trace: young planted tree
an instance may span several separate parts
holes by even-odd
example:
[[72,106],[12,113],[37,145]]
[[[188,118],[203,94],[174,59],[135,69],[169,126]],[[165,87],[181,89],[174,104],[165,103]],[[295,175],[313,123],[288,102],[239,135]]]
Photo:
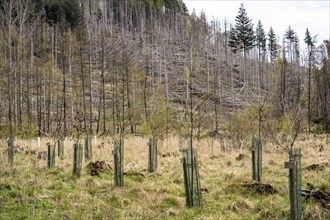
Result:
[[200,188],[200,182],[198,169],[197,154],[196,149],[193,148],[193,140],[194,140],[196,117],[199,109],[204,100],[196,105],[196,97],[197,91],[193,88],[197,85],[193,79],[198,75],[198,69],[199,65],[197,56],[199,49],[199,45],[198,43],[200,39],[201,33],[198,28],[198,24],[193,16],[190,21],[191,25],[187,30],[186,34],[188,43],[187,53],[188,57],[189,67],[185,66],[184,69],[184,75],[186,82],[186,95],[185,128],[185,132],[187,137],[189,137],[188,148],[183,151],[183,165],[185,184],[186,192],[186,196],[187,206],[191,207],[198,206],[202,205],[201,193]]
[[253,29],[253,25],[252,21],[248,16],[242,2],[238,14],[235,19],[235,23],[234,27],[231,28],[229,38],[228,45],[233,49],[231,50],[235,53],[238,51],[243,51],[244,59],[244,81],[245,85],[248,81],[247,80],[247,74],[246,70],[247,68],[246,64],[247,60],[247,52],[254,47],[255,41],[255,37]]
[[288,152],[294,150],[294,145],[304,126],[304,115],[301,104],[297,104],[292,108],[287,105],[285,106],[283,115],[279,119],[275,118],[266,121],[262,125],[263,133],[265,138],[267,138],[274,143],[279,147]]

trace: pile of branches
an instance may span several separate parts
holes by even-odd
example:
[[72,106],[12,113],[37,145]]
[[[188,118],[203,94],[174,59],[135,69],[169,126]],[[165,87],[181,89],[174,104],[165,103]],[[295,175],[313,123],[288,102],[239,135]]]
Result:
[[322,207],[327,210],[330,211],[330,191],[322,190],[321,190],[312,184],[308,183],[307,184],[307,185],[309,189],[303,189],[302,192],[302,196],[307,198],[305,199],[309,199],[312,198],[316,201],[321,204]]

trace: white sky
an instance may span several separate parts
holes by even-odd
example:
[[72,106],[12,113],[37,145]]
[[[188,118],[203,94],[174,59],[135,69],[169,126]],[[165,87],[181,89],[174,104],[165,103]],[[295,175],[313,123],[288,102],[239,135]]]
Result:
[[312,36],[318,35],[317,40],[318,44],[326,39],[330,39],[330,0],[299,0],[301,1],[285,0],[258,0],[231,0],[183,0],[190,13],[194,8],[198,16],[203,9],[209,21],[210,20],[218,18],[222,22],[225,18],[233,24],[241,3],[242,1],[250,19],[252,19],[255,28],[258,21],[260,19],[267,34],[271,25],[278,36],[282,39],[283,36],[290,24],[292,28],[298,35],[300,41],[300,45],[304,44],[303,40],[306,32],[306,28],[308,28]]

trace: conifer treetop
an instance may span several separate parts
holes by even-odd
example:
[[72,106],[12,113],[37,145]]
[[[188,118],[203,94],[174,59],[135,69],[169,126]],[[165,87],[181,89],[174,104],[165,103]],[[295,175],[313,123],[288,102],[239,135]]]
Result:
[[238,50],[242,50],[245,52],[250,49],[254,48],[255,39],[252,20],[249,18],[245,9],[243,3],[241,3],[238,14],[235,19],[235,24],[233,28],[231,28],[229,39],[229,46],[232,48],[233,52],[240,51]]

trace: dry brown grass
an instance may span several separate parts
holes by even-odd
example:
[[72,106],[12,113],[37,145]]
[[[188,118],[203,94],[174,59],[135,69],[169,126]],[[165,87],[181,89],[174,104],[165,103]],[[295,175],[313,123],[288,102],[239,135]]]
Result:
[[[123,189],[113,188],[113,172],[101,174],[101,177],[89,177],[84,170],[80,179],[72,179],[72,170],[73,140],[66,140],[64,160],[56,159],[56,169],[46,170],[46,161],[37,159],[33,155],[15,154],[15,163],[11,169],[7,162],[6,144],[2,139],[0,143],[2,147],[0,153],[0,195],[5,196],[0,201],[4,208],[0,208],[0,218],[11,216],[18,218],[39,219],[49,218],[54,219],[166,219],[277,219],[289,218],[288,180],[288,170],[283,168],[283,163],[288,160],[288,154],[281,149],[271,144],[263,144],[263,182],[271,184],[279,193],[267,196],[257,194],[240,186],[245,182],[251,182],[251,168],[250,153],[247,145],[241,149],[233,149],[226,151],[221,151],[219,141],[207,138],[194,142],[194,146],[198,149],[198,157],[200,164],[201,183],[203,188],[207,188],[208,193],[203,194],[203,208],[185,209],[185,202],[180,149],[187,147],[187,142],[177,136],[173,136],[159,144],[159,168],[157,173],[147,174],[148,147],[146,138],[132,136],[125,139],[124,171],[131,171],[143,173],[146,177],[125,177]],[[323,136],[309,137],[302,136],[294,145],[302,148],[302,167],[321,162],[329,162],[329,155],[330,146],[326,144]],[[112,139],[103,139],[93,139],[93,160],[107,160],[112,166],[113,162],[112,154],[113,146]],[[324,189],[330,189],[329,166],[321,171],[311,171],[303,170],[303,189],[308,181]],[[327,219],[330,214],[313,201],[303,201],[305,219]],[[40,150],[37,146],[37,139],[27,141],[17,140],[15,144],[21,147],[27,146],[38,151],[46,151],[46,142],[53,141],[42,137]],[[8,184],[13,188],[10,192],[1,190],[1,185]],[[239,161],[235,158],[241,153],[249,156]],[[226,139],[225,144],[228,149],[231,145],[231,141]],[[18,209],[11,208],[11,204],[17,204],[21,204]],[[319,145],[324,146],[324,151],[319,152]],[[162,157],[165,153],[171,153],[169,157]],[[84,161],[84,166],[88,163]]]

